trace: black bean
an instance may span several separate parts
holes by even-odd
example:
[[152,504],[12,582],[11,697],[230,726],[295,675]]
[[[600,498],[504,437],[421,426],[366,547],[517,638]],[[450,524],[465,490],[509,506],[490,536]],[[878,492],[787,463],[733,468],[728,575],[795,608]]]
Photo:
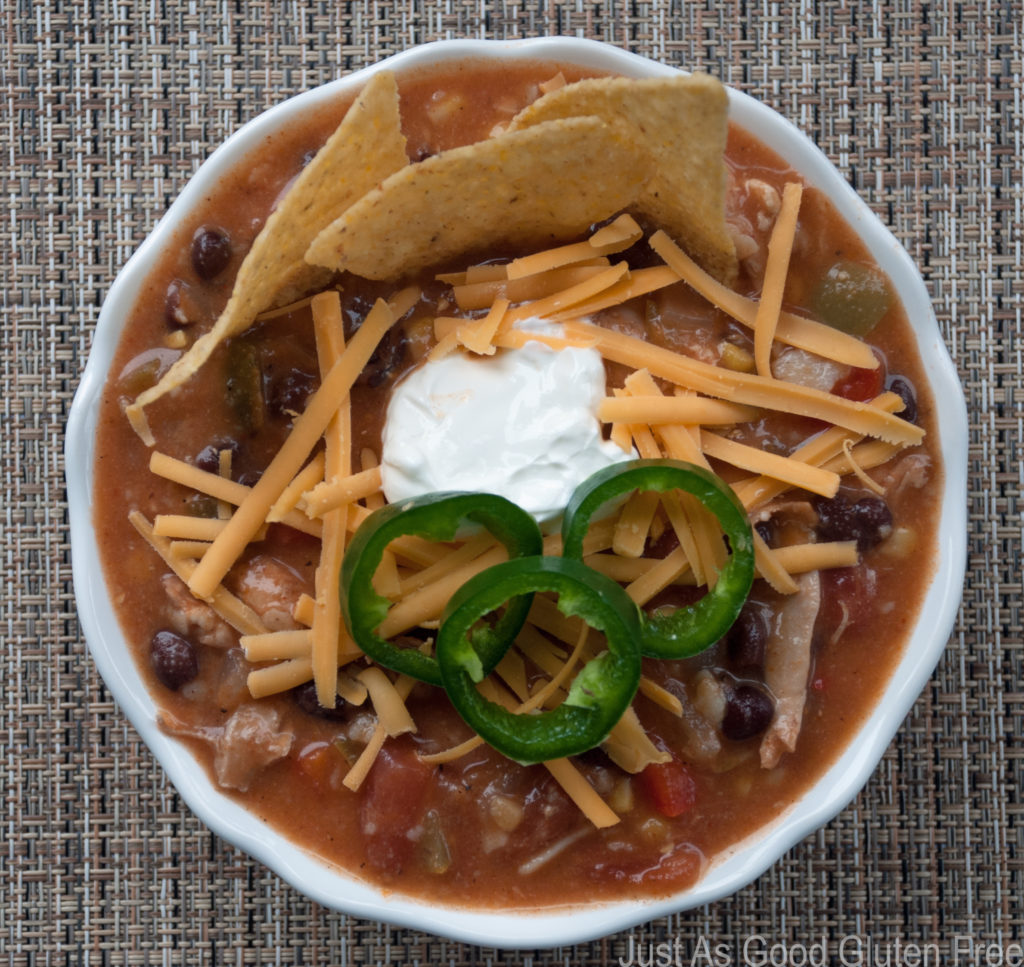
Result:
[[199,666],[196,648],[191,642],[171,630],[160,630],[155,633],[151,640],[150,653],[152,666],[157,679],[170,690],[177,690],[195,679],[199,671]]
[[342,309],[344,320],[344,332],[346,339],[350,339],[360,327],[374,305],[373,297],[357,293],[343,294]]
[[[632,245],[621,253],[620,257],[626,261],[630,268],[634,270],[644,268],[654,267],[664,264],[659,255],[644,240]],[[650,235],[645,233],[645,239]],[[651,317],[645,312],[645,317]]]
[[763,665],[766,645],[770,632],[769,613],[766,607],[757,602],[748,601],[734,624],[726,636],[727,654],[731,663],[736,670],[760,669]]
[[405,358],[408,339],[405,329],[399,326],[393,326],[380,342],[357,381],[357,385],[366,385],[372,388],[376,388],[386,383],[395,377]]
[[765,543],[771,546],[774,536],[774,527],[772,519],[762,521],[758,521],[754,526],[754,528]]
[[917,423],[918,411],[916,392],[912,383],[905,377],[901,375],[894,375],[887,380],[887,389],[899,395],[904,403],[904,408],[898,415],[909,422]]
[[238,456],[240,449],[239,444],[233,440],[224,440],[218,439],[210,443],[197,454],[193,462],[196,467],[207,472],[219,474],[220,468],[220,452],[226,449],[231,451],[233,460]]
[[346,717],[348,712],[347,704],[340,696],[336,697],[334,708],[328,708],[320,704],[317,695],[315,683],[309,682],[295,688],[292,694],[296,703],[301,710],[308,714],[330,719],[340,720]]
[[165,318],[169,326],[174,329],[179,329],[192,325],[200,319],[201,312],[196,302],[190,286],[180,279],[174,279],[169,283],[165,298]]
[[834,498],[815,500],[815,508],[819,516],[818,533],[824,541],[837,541],[856,540],[859,552],[863,552],[875,546],[890,535],[892,528],[892,514],[884,500],[876,496],[866,496],[852,503],[841,495]]
[[[641,216],[637,212],[636,218],[642,230],[642,240],[633,244],[618,255],[618,259],[624,259],[631,269],[647,268],[665,264],[645,240],[651,236],[658,226]],[[619,215],[615,214],[597,222],[591,223],[587,230],[587,235],[592,235],[615,222]],[[656,304],[649,309],[646,303],[651,300],[645,300],[645,307],[644,316],[650,321],[652,309],[656,314],[659,310]]]
[[[341,290],[343,322],[345,338],[350,339],[361,326],[378,300],[382,298],[387,299],[393,294],[393,287],[390,283],[376,282],[363,282],[358,290],[349,291]],[[444,283],[434,281],[424,283],[419,303],[437,303],[436,295],[450,294],[450,286]],[[414,311],[412,306],[407,312]]]
[[214,444],[210,444],[203,448],[196,456],[194,462],[196,467],[206,472],[213,473],[219,473],[219,451]]
[[298,369],[292,369],[282,375],[271,380],[267,392],[267,408],[273,415],[284,418],[292,418],[300,414],[305,410],[308,400],[319,384],[317,375]]
[[194,234],[191,247],[191,262],[196,273],[203,281],[210,281],[222,272],[230,262],[232,251],[230,236],[223,229],[213,226],[201,226]]
[[250,470],[241,474],[238,479],[238,483],[248,487],[253,487],[258,483],[262,476],[262,471],[256,470]]
[[728,738],[734,740],[742,740],[762,733],[771,722],[774,715],[774,702],[761,688],[749,683],[742,683],[734,688],[727,689],[726,709],[722,723],[722,733]]

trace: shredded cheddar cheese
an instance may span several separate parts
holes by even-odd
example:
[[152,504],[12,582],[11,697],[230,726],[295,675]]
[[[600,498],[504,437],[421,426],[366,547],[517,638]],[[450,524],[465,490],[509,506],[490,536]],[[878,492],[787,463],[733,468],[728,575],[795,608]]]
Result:
[[783,456],[733,441],[704,429],[701,433],[701,446],[705,454],[742,469],[760,473],[826,497],[833,497],[839,488],[839,475],[789,457]]
[[601,293],[628,276],[629,270],[625,263],[618,263],[583,281],[539,300],[521,305],[505,313],[501,329],[506,329],[518,322],[533,318],[544,318]]
[[[363,448],[361,452],[360,466],[362,472],[366,472],[379,468],[379,461],[375,452],[369,448]],[[379,509],[385,505],[385,499],[383,493],[378,489],[362,498],[366,508],[372,511]]]
[[[877,368],[878,362],[869,346],[861,340],[821,323],[783,311],[779,316],[774,336],[777,340],[847,365],[863,368]],[[659,231],[651,237],[651,246],[682,279],[714,305],[740,323],[751,329],[755,329],[758,304],[730,290],[705,272],[664,233]]]
[[573,319],[581,319],[611,307],[621,305],[630,300],[656,291],[678,282],[678,276],[665,266],[632,270],[629,276],[610,286],[599,294],[553,314],[549,317],[552,322],[563,322]]
[[[312,628],[312,652],[315,686],[319,703],[326,708],[333,708],[338,682],[339,648],[343,645],[354,647],[342,625],[338,585],[347,531],[347,513],[342,509],[335,509],[324,514],[324,526],[320,561],[315,574],[315,604]],[[311,306],[322,380],[326,379],[333,368],[342,360],[345,350],[340,298],[337,292],[325,292],[314,297]],[[324,432],[325,446],[324,469],[332,478],[347,477],[351,471],[351,403],[347,396],[341,400]]]
[[307,627],[311,627],[313,619],[313,614],[315,606],[315,601],[310,595],[303,593],[299,597],[294,606],[292,614],[295,621]]
[[492,344],[493,338],[502,324],[509,307],[509,298],[498,298],[494,302],[486,316],[477,322],[460,327],[456,331],[456,338],[467,349],[479,355],[493,355],[496,351],[496,347]]
[[647,569],[645,573],[630,583],[626,588],[627,594],[640,606],[645,604],[666,587],[675,581],[691,567],[690,562],[683,548],[679,547],[669,553],[666,557]]
[[652,492],[639,492],[631,495],[620,512],[616,524],[612,547],[616,554],[624,557],[637,558],[642,555],[659,501],[659,494]]
[[239,642],[247,659],[252,662],[261,662],[310,657],[312,652],[312,632],[306,628],[300,630],[271,632],[263,634],[243,636]]
[[419,625],[425,620],[439,618],[448,600],[467,580],[491,566],[507,559],[508,555],[504,546],[498,546],[465,565],[448,573],[428,586],[413,591],[391,609],[379,627],[378,634],[383,638],[389,638]]
[[365,686],[378,718],[378,722],[388,736],[392,737],[417,730],[415,724],[405,705],[406,695],[402,695],[390,678],[378,666],[371,666],[358,673],[357,678]]
[[664,424],[675,424],[730,425],[754,419],[757,412],[754,408],[693,396],[668,397],[636,396],[623,398],[609,397],[601,401],[598,410],[598,419],[603,422],[657,425]]
[[[436,340],[427,359],[461,351],[484,357],[537,339],[553,347],[593,346],[607,362],[628,368],[623,384],[600,402],[597,414],[624,453],[686,461],[710,470],[721,465],[738,499],[752,516],[772,499],[794,488],[831,498],[849,473],[879,492],[882,487],[865,472],[920,441],[924,431],[897,416],[903,401],[890,392],[864,404],[774,377],[771,365],[773,344],[784,343],[849,366],[874,367],[878,361],[863,341],[782,310],[802,191],[800,184],[787,185],[769,245],[763,290],[758,301],[738,296],[703,271],[662,231],[650,243],[666,264],[637,270],[608,260],[637,242],[642,232],[632,216],[622,215],[581,242],[558,246],[499,265],[478,265],[436,277],[451,286],[456,310],[449,300],[432,323]],[[342,784],[358,792],[388,738],[418,731],[407,703],[415,682],[377,666],[353,643],[342,620],[337,589],[349,535],[385,503],[378,455],[365,448],[353,470],[350,390],[388,329],[414,306],[421,292],[413,286],[377,303],[346,347],[339,293],[331,289],[258,318],[310,308],[322,381],[255,487],[231,481],[231,451],[222,452],[217,475],[154,450],[149,461],[153,473],[218,500],[217,519],[161,513],[151,524],[136,510],[130,522],[192,593],[241,633],[240,644],[252,668],[246,681],[254,699],[313,682],[320,705],[332,708],[338,695],[355,706],[368,700],[377,722],[367,743]],[[617,511],[593,525],[583,543],[585,564],[619,582],[641,608],[673,585],[713,586],[729,552],[716,519],[690,493],[632,493]],[[437,629],[449,598],[472,576],[506,559],[508,551],[487,532],[439,545],[410,535],[394,540],[383,554],[372,587],[391,604],[376,632],[387,640],[415,628]],[[578,618],[565,616],[550,597],[538,594],[515,644],[479,689],[484,696],[524,716],[564,700],[575,672],[601,650],[601,637]],[[753,333],[753,353],[723,341],[719,366],[591,322],[592,315],[672,285],[688,285]],[[251,542],[266,536],[269,523],[284,523],[321,539],[314,594],[302,594],[288,604],[298,628],[275,632],[223,583]],[[784,595],[799,590],[793,575],[858,564],[856,541],[811,543],[772,548],[754,531],[756,575]],[[740,432],[727,428],[757,420],[763,410],[795,414],[831,424],[788,454],[773,453],[741,442]],[[632,706],[601,745],[610,759],[631,775],[672,758],[651,740]],[[598,829],[614,825],[620,818],[572,762],[562,758],[543,764],[588,820]],[[674,717],[687,715],[680,697],[644,675],[638,693]],[[437,767],[467,754],[484,741],[478,736],[419,759]],[[534,317],[563,325],[559,332],[527,333],[516,325]],[[141,405],[127,411],[134,427],[150,443],[152,436]],[[660,559],[651,548],[664,532],[678,544]],[[544,554],[560,554],[561,537],[553,533],[544,538]]]
[[758,574],[766,580],[773,589],[782,594],[794,594],[798,591],[798,587],[776,552],[768,546],[757,530],[753,528],[752,533],[755,552],[755,565]]
[[267,520],[271,522],[283,522],[288,514],[297,507],[307,491],[323,480],[325,467],[325,458],[323,452],[318,452],[283,491],[281,495],[268,511]]
[[608,737],[601,746],[611,760],[628,773],[635,774],[641,772],[650,764],[671,761],[671,754],[665,750],[657,748],[644,730],[634,708],[631,706],[612,730]]
[[[218,616],[242,634],[264,634],[267,630],[260,617],[251,608],[221,585],[217,585],[206,600]],[[129,520],[138,532],[156,552],[175,575],[186,584],[194,572],[196,565],[194,561],[179,557],[171,552],[170,543],[167,539],[155,534],[152,526],[141,512],[134,510],[129,513]]]
[[225,528],[225,521],[221,518],[207,518],[184,515],[160,514],[155,517],[153,523],[153,532],[156,536],[210,542]]
[[759,375],[768,378],[772,376],[770,356],[779,321],[789,263],[796,232],[798,212],[803,189],[799,182],[786,183],[783,193],[781,205],[768,245],[768,253],[762,294],[757,306],[754,323],[754,351],[756,370]]
[[555,268],[541,273],[514,280],[502,279],[453,286],[453,295],[460,310],[465,311],[488,309],[501,298],[511,304],[527,302],[546,297],[564,289],[591,279],[610,263],[604,258],[601,265],[579,265]]
[[375,591],[383,597],[394,598],[401,596],[402,590],[402,580],[395,555],[390,550],[385,550],[382,554],[380,563],[376,572],[373,577],[373,586]]
[[595,345],[605,358],[639,369],[646,368],[654,375],[700,393],[735,402],[823,420],[892,443],[909,445],[919,443],[923,437],[923,429],[871,406],[793,383],[732,371],[680,355],[662,347],[655,346],[638,338],[586,323],[570,322],[565,325],[567,336]]
[[587,260],[595,256],[605,256],[623,251],[642,237],[642,231],[630,215],[621,215],[615,221],[601,229],[585,241],[551,249],[514,260],[507,266],[507,279],[514,280]]
[[377,465],[353,474],[324,481],[302,494],[302,502],[307,514],[312,518],[322,517],[329,512],[346,504],[366,499],[379,493],[381,488],[381,471]]
[[328,374],[310,400],[305,411],[296,419],[292,431],[260,479],[241,503],[225,529],[215,540],[190,579],[189,587],[200,598],[208,597],[264,522],[268,512],[316,444],[382,337],[395,319],[387,303],[379,301],[370,313],[344,353]]
[[289,690],[312,680],[313,676],[313,663],[311,658],[301,657],[282,661],[253,670],[247,675],[247,686],[251,695],[255,698],[259,698]]
[[[219,500],[223,500],[236,506],[242,504],[250,494],[252,488],[208,472],[158,451],[153,451],[150,458],[149,468],[152,473]],[[321,535],[322,529],[319,521],[310,521],[304,515],[293,510],[283,515],[281,521],[296,529],[316,537]]]
[[[387,736],[387,729],[378,721],[366,746],[355,763],[346,775],[342,784],[351,791],[355,792],[359,790],[380,751]],[[404,703],[411,693],[416,680],[401,674],[394,682],[394,691],[398,698]]]

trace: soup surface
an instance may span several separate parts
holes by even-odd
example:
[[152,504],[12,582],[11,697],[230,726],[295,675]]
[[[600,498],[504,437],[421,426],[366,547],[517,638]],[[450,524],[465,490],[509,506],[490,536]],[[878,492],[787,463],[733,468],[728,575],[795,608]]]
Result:
[[[322,361],[308,299],[270,314],[220,345],[194,378],[149,408],[155,447],[142,443],[123,410],[213,324],[226,304],[243,258],[281,196],[346,113],[340,102],[273,136],[199,206],[148,280],[127,326],[104,395],[96,460],[96,522],[108,582],[164,728],[188,743],[211,779],[300,846],[389,889],[475,906],[529,906],[673,892],[695,881],[713,858],[783,812],[834,760],[867,715],[898,659],[932,566],[939,467],[929,392],[902,309],[856,235],[814,188],[804,189],[784,291],[784,309],[864,333],[880,364],[854,367],[776,341],[772,353],[773,377],[857,402],[896,393],[902,418],[926,431],[923,444],[894,447],[877,462],[856,460],[861,437],[853,434],[836,459],[853,454],[833,497],[784,484],[744,502],[755,532],[792,584],[758,577],[732,631],[700,655],[678,660],[646,659],[632,713],[646,742],[596,748],[561,765],[517,765],[482,743],[450,759],[438,755],[474,736],[439,688],[412,682],[404,702],[415,728],[381,740],[379,708],[359,695],[360,657],[341,667],[342,695],[332,710],[319,703],[311,673],[282,690],[254,698],[250,673],[308,656],[303,596],[315,600],[321,555],[320,521],[294,509],[311,527],[268,522],[224,578],[223,587],[258,615],[268,635],[292,633],[296,652],[255,658],[216,609],[194,597],[128,517],[166,521],[178,560],[194,561],[231,512],[231,500],[150,471],[154,453],[251,489],[283,445],[321,381]],[[460,309],[456,283],[437,278],[475,264],[501,264],[525,252],[487,249],[392,284],[345,275],[335,279],[346,338],[353,338],[378,298],[390,299],[409,282],[419,288],[351,389],[351,470],[370,473],[378,463],[391,391],[412,370],[431,365],[446,317],[482,318],[486,309]],[[580,78],[575,69],[540,63],[510,67],[473,62],[400,77],[402,120],[411,162],[490,137],[548,87]],[[755,348],[751,331],[681,281],[589,314],[584,322],[734,373],[753,372]],[[786,186],[801,177],[751,135],[734,127],[727,132],[725,218],[737,255],[736,293],[758,300]],[[785,459],[831,430],[828,422],[757,406],[732,425],[682,428],[739,494],[763,477],[718,440]],[[621,535],[592,543],[585,561],[629,587],[681,544],[665,506],[652,504],[638,546]],[[534,646],[520,661],[521,682],[532,692],[551,672],[539,667],[544,654],[564,661],[576,633],[535,603]],[[700,596],[690,563],[639,601],[647,611],[685,607]],[[655,423],[626,431],[625,443],[644,455],[673,456],[672,437]],[[641,219],[645,237],[616,256],[632,273],[663,264],[646,242],[658,226]],[[636,379],[634,368],[605,355],[608,397]],[[407,647],[430,647],[437,616],[403,631]],[[603,804],[602,823],[571,794],[583,781]],[[177,515],[197,521],[196,537],[172,532]],[[384,501],[378,487],[355,502],[370,510]],[[416,567],[398,558],[399,580],[413,580]],[[675,389],[660,377],[654,382],[666,397]],[[826,548],[813,565],[811,547]]]

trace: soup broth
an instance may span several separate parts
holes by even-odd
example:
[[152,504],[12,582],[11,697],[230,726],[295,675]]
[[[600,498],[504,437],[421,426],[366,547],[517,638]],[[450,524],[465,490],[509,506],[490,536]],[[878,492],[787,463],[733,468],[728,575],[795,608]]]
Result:
[[[881,362],[877,369],[839,365],[793,347],[776,346],[774,376],[816,386],[847,400],[871,400],[889,389],[904,399],[903,417],[927,431],[923,441],[862,472],[844,473],[837,496],[826,498],[794,487],[748,508],[752,525],[769,548],[856,541],[855,565],[793,571],[796,593],[782,594],[759,577],[738,621],[722,640],[694,658],[643,661],[645,682],[632,705],[641,728],[666,760],[631,773],[598,747],[569,763],[618,819],[598,829],[545,765],[519,766],[484,744],[441,764],[422,760],[473,737],[440,688],[417,682],[405,701],[416,730],[385,740],[357,791],[343,782],[374,736],[378,721],[371,702],[322,707],[311,682],[254,700],[248,674],[264,664],[246,659],[236,631],[190,593],[128,519],[182,514],[211,524],[231,514],[227,502],[150,472],[152,453],[125,420],[124,405],[152,383],[222,312],[243,257],[284,192],[344,115],[349,104],[341,101],[274,135],[199,205],[147,281],[123,336],[103,399],[96,459],[96,521],[107,580],[163,726],[190,746],[200,769],[265,822],[324,860],[393,890],[476,907],[522,907],[675,892],[695,882],[713,859],[784,812],[835,760],[871,710],[901,654],[931,570],[941,469],[928,387],[902,307],[890,296],[865,339]],[[149,418],[160,454],[251,488],[280,449],[322,378],[310,306],[302,300],[224,342],[192,380],[151,407]],[[571,83],[582,73],[566,65],[469,62],[399,77],[403,125],[413,163],[499,132],[559,74]],[[378,460],[391,390],[413,369],[427,365],[439,338],[435,319],[459,314],[452,286],[437,275],[526,254],[512,248],[477,252],[408,279],[420,293],[373,355],[350,394],[353,473]],[[755,348],[750,331],[681,281],[590,315],[589,323],[730,371],[749,369]],[[833,283],[843,272],[871,276],[867,289],[884,291],[885,276],[821,191],[805,188],[783,297],[785,310],[819,320],[833,298],[872,299]],[[786,185],[801,177],[747,131],[731,127],[727,144],[726,220],[738,251],[736,292],[755,301],[761,295],[771,236]],[[269,631],[303,631],[294,607],[303,595],[314,597],[322,544],[317,536],[279,521],[267,524],[224,579],[224,586],[258,614]],[[786,457],[827,428],[813,417],[759,409],[752,418],[712,433],[759,451]],[[337,282],[346,338],[355,335],[377,298],[391,298],[400,286],[344,275]],[[662,558],[680,545],[672,526],[656,513],[641,557]],[[680,578],[645,603],[647,609],[685,607],[701,593]],[[629,583],[642,568],[606,548],[588,561]],[[643,239],[619,255],[633,271],[661,263]],[[632,368],[606,358],[607,393],[622,387]],[[738,487],[751,473],[711,456],[713,470]],[[410,648],[430,639],[437,629],[427,621]],[[540,668],[526,664],[527,685],[543,678]],[[552,647],[572,648],[547,631]]]

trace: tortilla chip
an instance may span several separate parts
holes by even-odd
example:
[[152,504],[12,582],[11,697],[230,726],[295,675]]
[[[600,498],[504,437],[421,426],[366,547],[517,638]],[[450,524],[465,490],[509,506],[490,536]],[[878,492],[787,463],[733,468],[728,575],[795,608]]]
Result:
[[211,330],[196,341],[155,386],[142,393],[126,410],[129,420],[148,446],[154,442],[142,409],[187,381],[204,364],[219,343],[249,327],[260,312],[327,283],[332,273],[304,262],[303,256],[311,241],[356,201],[390,175],[408,164],[404,136],[401,132],[398,91],[394,74],[379,71],[370,78],[333,134],[297,178],[266,223],[240,267],[228,304]]
[[704,269],[728,285],[736,279],[737,263],[733,241],[726,228],[724,206],[727,173],[723,159],[727,133],[728,97],[720,82],[706,75],[698,74],[639,79],[613,77],[585,80],[554,90],[521,111],[512,121],[509,131],[522,130],[560,117],[597,116],[630,132],[627,136],[652,157],[655,173],[639,196],[637,207],[680,243]]
[[306,255],[307,261],[377,280],[396,279],[470,251],[556,241],[577,235],[593,224],[631,205],[651,173],[637,147],[619,129],[594,117],[574,117],[553,121],[446,151],[399,171],[355,204],[317,238]]

